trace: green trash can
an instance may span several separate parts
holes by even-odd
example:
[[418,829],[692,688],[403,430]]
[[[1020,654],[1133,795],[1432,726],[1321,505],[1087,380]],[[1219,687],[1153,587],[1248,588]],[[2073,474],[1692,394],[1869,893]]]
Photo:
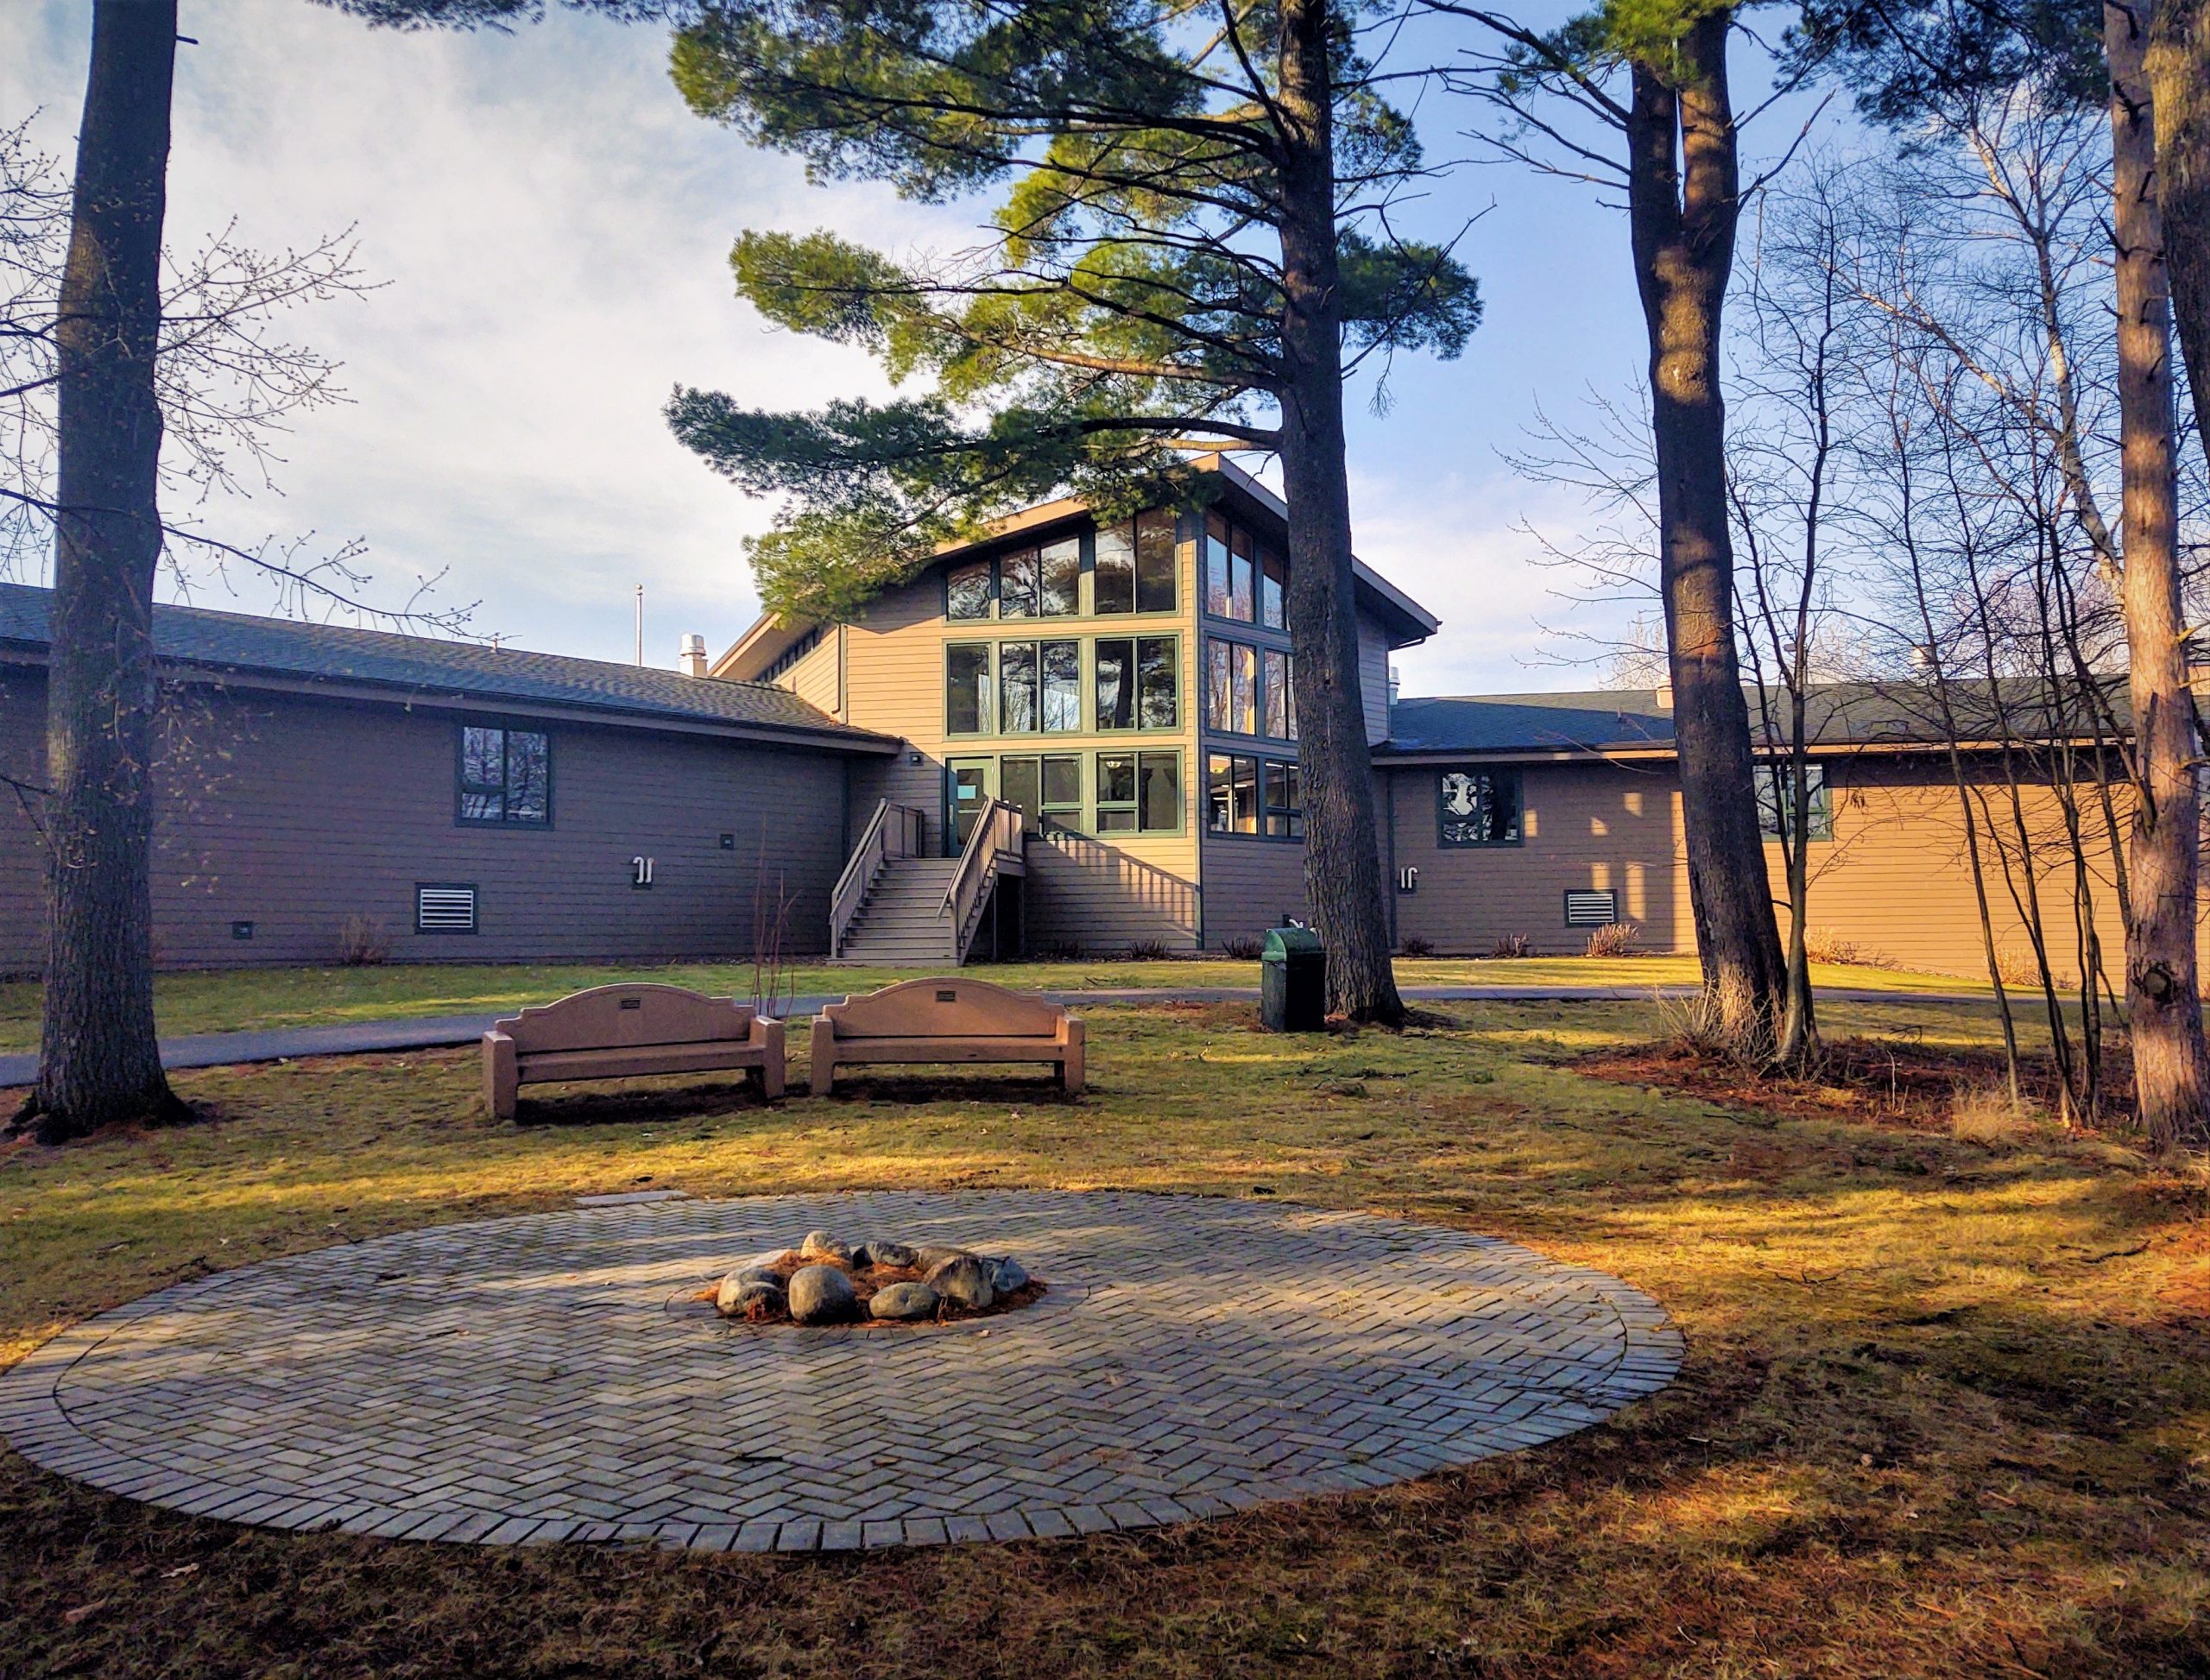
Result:
[[1317,934],[1302,927],[1282,927],[1269,931],[1264,944],[1261,960],[1261,1022],[1266,1029],[1277,1032],[1320,1032],[1325,1029],[1327,989],[1324,950]]

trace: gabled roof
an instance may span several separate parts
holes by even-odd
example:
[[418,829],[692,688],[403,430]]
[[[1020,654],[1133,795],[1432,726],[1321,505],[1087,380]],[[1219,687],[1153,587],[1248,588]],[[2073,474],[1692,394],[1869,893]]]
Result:
[[[1380,619],[1387,629],[1392,649],[1423,641],[1437,631],[1441,622],[1430,611],[1361,560],[1353,559],[1360,606]],[[713,664],[713,672],[762,672],[818,623],[810,618],[781,619],[763,612]],[[1064,497],[1022,509],[993,523],[988,536],[975,542],[947,545],[938,552],[941,559],[1085,516],[1086,506],[1079,498]],[[1214,453],[1190,461],[1190,471],[1219,477],[1237,498],[1277,523],[1285,521],[1287,507],[1279,496],[1232,461]]]
[[[1400,699],[1391,707],[1389,738],[1373,749],[1377,759],[1429,758],[1449,755],[1549,757],[1589,754],[1628,755],[1672,751],[1676,732],[1670,698],[1648,688]],[[1889,683],[1838,683],[1816,685],[1806,695],[1807,741],[1824,749],[1929,747],[1948,742],[1944,702],[1961,742],[2093,739],[2096,728],[2084,712],[2077,689],[2018,679],[1994,686],[1983,680],[1950,682],[1944,692],[1925,679]],[[1752,735],[1764,746],[1783,748],[1790,736],[1786,695],[1768,690],[1764,704],[1752,688],[1747,692]],[[2130,726],[2124,680],[2115,678],[2106,686],[2111,715],[2120,729]]]
[[[236,680],[414,704],[494,704],[518,711],[552,710],[603,714],[609,721],[662,725],[867,752],[894,751],[896,743],[870,732],[849,729],[779,686],[689,676],[671,671],[463,641],[194,608],[155,606],[154,632],[157,656],[167,664]],[[51,591],[22,584],[0,584],[0,648],[42,654],[47,645]]]

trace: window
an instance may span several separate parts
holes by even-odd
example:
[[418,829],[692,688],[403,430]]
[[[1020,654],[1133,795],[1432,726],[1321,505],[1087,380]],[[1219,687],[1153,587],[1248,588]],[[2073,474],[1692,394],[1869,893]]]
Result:
[[1127,614],[1136,609],[1137,540],[1134,525],[1122,525],[1097,530],[1095,540],[1093,570],[1094,611],[1100,615]]
[[999,732],[1007,734],[1035,732],[1039,727],[1038,644],[1033,642],[1007,642],[999,644]]
[[1521,837],[1521,801],[1518,773],[1506,770],[1466,770],[1443,771],[1439,778],[1439,843],[1444,846],[1470,846],[1519,843]]
[[1299,767],[1295,762],[1267,761],[1263,763],[1265,831],[1269,837],[1298,840],[1304,838],[1304,826],[1301,802],[1301,778]]
[[1256,565],[1254,540],[1248,531],[1238,527],[1232,528],[1228,616],[1241,621],[1252,622],[1255,616],[1255,583]]
[[[1759,766],[1757,770],[1759,830],[1767,839],[1792,838],[1793,771],[1786,763]],[[1815,843],[1833,840],[1831,802],[1823,766],[1807,763],[1805,772],[1809,811],[1808,837]]]
[[947,732],[955,735],[984,734],[989,732],[991,677],[989,645],[982,643],[950,644],[946,650]]
[[1262,734],[1273,740],[1296,739],[1290,681],[1290,655],[1276,650],[1263,650],[1260,655],[1263,693]]
[[1224,517],[1216,513],[1204,515],[1202,541],[1206,611],[1216,616],[1230,616],[1229,528]]
[[1082,804],[1081,761],[1075,755],[1051,755],[1039,757],[1008,757],[1000,760],[1000,797],[1034,818],[1039,827],[1046,831],[1080,825]]
[[947,617],[955,620],[978,620],[989,618],[994,590],[994,565],[988,560],[979,560],[948,568],[945,578]]
[[1178,643],[1174,637],[1146,637],[1136,641],[1138,727],[1146,730],[1178,728]]
[[459,736],[458,818],[462,823],[529,826],[550,826],[550,739],[542,732],[463,725]]
[[1243,735],[1258,734],[1257,697],[1258,651],[1249,645],[1207,638],[1207,727],[1215,731]]
[[1161,509],[1139,515],[1135,521],[1135,603],[1138,613],[1173,612],[1178,607],[1175,521],[1171,514]]
[[1096,829],[1099,833],[1174,832],[1182,827],[1180,756],[1174,752],[1141,753],[1101,753],[1096,755]]
[[1039,615],[1039,555],[1032,547],[1007,553],[999,558],[999,614],[1001,618],[1032,618]]
[[1208,827],[1216,832],[1254,835],[1260,833],[1258,761],[1243,755],[1211,755],[1207,761]]
[[1259,622],[1266,628],[1279,630],[1285,627],[1285,601],[1286,566],[1283,556],[1272,547],[1262,546],[1260,551]]
[[1042,729],[1048,732],[1077,732],[1082,728],[1080,642],[1070,640],[1044,642],[1041,648],[1042,690]]
[[1070,536],[1044,546],[1039,557],[1041,613],[1043,616],[1073,616],[1080,613],[1080,544],[1077,537]]

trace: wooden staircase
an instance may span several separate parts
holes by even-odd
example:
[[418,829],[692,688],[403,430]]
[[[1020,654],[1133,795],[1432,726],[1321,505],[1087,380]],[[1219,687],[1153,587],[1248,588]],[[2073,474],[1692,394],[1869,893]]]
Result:
[[966,961],[1001,876],[1026,874],[1025,818],[1020,809],[992,799],[979,815],[970,839],[958,859],[923,856],[924,818],[914,808],[881,802],[863,832],[831,900],[831,953],[838,960],[884,966],[956,966]]

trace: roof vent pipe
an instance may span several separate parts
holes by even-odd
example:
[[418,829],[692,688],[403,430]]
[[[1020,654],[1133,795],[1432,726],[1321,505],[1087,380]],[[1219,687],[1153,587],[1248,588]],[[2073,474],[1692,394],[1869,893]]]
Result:
[[1672,684],[1668,681],[1658,685],[1654,691],[1654,699],[1657,709],[1669,712],[1672,708],[1674,693]]
[[682,673],[693,678],[703,678],[708,675],[709,663],[704,637],[699,633],[688,633],[682,637],[678,668]]

